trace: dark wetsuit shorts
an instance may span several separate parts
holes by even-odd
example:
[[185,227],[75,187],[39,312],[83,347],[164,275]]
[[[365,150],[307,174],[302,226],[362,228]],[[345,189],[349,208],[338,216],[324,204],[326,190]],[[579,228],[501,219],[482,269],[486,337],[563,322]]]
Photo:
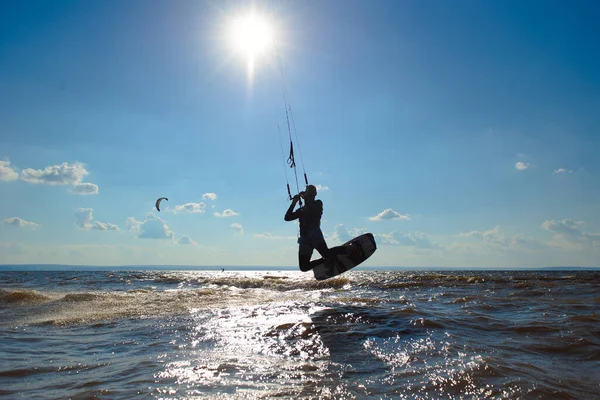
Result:
[[299,255],[309,261],[312,255],[315,248],[320,253],[322,257],[328,257],[328,248],[326,243],[322,232],[320,228],[317,228],[312,230],[306,235],[298,238],[299,250]]

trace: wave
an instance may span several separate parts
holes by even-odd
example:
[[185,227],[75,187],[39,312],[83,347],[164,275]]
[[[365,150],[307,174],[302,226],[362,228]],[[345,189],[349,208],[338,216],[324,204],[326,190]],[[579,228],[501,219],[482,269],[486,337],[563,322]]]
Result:
[[12,304],[17,303],[26,304],[37,303],[41,303],[46,302],[52,299],[48,296],[40,293],[40,292],[33,290],[28,290],[24,289],[20,290],[10,290],[0,289],[0,304],[5,303]]
[[[572,323],[598,323],[598,315],[587,311],[590,302],[597,305],[600,298],[594,293],[600,279],[600,272],[587,272],[570,274],[521,272],[417,273],[401,271],[351,271],[342,276],[317,282],[310,273],[292,272],[236,272],[176,271],[172,272],[109,273],[63,274],[32,276],[41,282],[35,290],[30,287],[0,287],[0,309],[7,317],[0,320],[0,324],[45,324],[60,325],[74,323],[99,323],[116,318],[140,318],[187,313],[194,309],[213,309],[236,305],[249,305],[290,299],[294,301],[306,301],[307,296],[317,299],[327,293],[328,301],[346,305],[351,304],[374,308],[395,308],[396,316],[414,316],[416,325],[437,328],[445,327],[438,321],[418,318],[414,295],[429,293],[435,287],[437,294],[419,299],[446,307],[452,305],[468,312],[475,321],[482,322],[488,313],[504,313],[518,310],[520,302],[532,299],[548,304],[553,303],[558,291],[573,284],[590,292],[588,297],[564,299],[571,311],[582,309],[581,315],[573,317]],[[512,328],[519,334],[554,333],[544,325],[522,324]],[[505,296],[494,295],[494,301],[488,300],[490,293],[498,293],[506,289]],[[72,286],[60,286],[60,282],[74,282]],[[110,283],[97,285],[103,279]],[[561,281],[558,290],[553,286]],[[87,280],[97,286],[90,287]],[[554,295],[546,297],[551,290]]]
[[163,274],[155,278],[154,282],[158,284],[175,284],[179,286],[210,286],[233,287],[240,289],[254,289],[287,290],[305,289],[306,290],[319,290],[325,288],[341,288],[351,283],[351,279],[347,277],[338,277],[322,281],[317,281],[312,278],[305,275],[298,278],[297,276],[249,275],[218,276],[208,275],[199,275],[185,274],[177,276]]
[[378,283],[384,288],[419,287],[449,286],[452,287],[462,286],[485,285],[491,286],[499,288],[506,287],[511,287],[521,289],[537,289],[550,288],[571,283],[586,283],[591,285],[600,283],[600,274],[595,272],[586,272],[576,275],[564,276],[556,275],[556,273],[547,273],[543,275],[539,273],[529,273],[523,272],[518,274],[514,274],[498,272],[488,272],[477,275],[437,274],[427,274],[399,276],[390,276],[393,279]]
[[73,294],[68,294],[62,297],[60,300],[66,302],[85,302],[92,301],[98,299],[102,297],[102,294],[92,293],[71,293]]
[[[115,319],[169,317],[184,314],[188,315],[199,310],[206,310],[210,311],[232,307],[256,305],[288,300],[297,301],[305,298],[305,291],[290,291],[283,293],[276,291],[237,290],[233,288],[224,286],[192,289],[177,289],[158,291],[135,290],[131,291],[114,291],[70,292],[64,293],[17,290],[3,290],[0,300],[0,308],[9,313],[7,318],[0,318],[0,325],[18,326],[23,325],[41,325],[64,326],[75,324],[106,324]],[[15,312],[18,307],[19,313]]]
[[149,285],[164,287],[182,287],[191,286],[200,287],[210,285],[236,287],[241,289],[260,288],[279,290],[341,288],[349,284],[358,287],[386,290],[437,287],[462,287],[483,286],[497,289],[507,287],[523,290],[532,290],[532,295],[541,295],[546,290],[570,284],[580,284],[596,286],[600,283],[600,271],[580,271],[567,274],[556,271],[451,271],[447,272],[431,271],[384,271],[352,270],[339,277],[323,281],[316,281],[310,272],[289,271],[274,273],[267,271],[149,271],[73,272],[39,272],[27,274],[16,272],[1,272],[1,281],[11,286],[54,286],[58,288],[89,288],[89,286],[134,289],[143,286],[146,290]]

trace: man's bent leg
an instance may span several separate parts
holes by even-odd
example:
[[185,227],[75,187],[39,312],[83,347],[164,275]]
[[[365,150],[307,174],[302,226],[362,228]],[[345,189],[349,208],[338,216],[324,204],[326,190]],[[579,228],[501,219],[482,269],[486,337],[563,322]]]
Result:
[[306,272],[313,268],[310,264],[310,260],[312,256],[313,251],[313,247],[309,244],[305,243],[301,240],[299,240],[299,248],[298,252],[299,262],[299,267],[302,272]]
[[318,243],[316,247],[317,251],[320,253],[323,258],[329,258],[334,257],[341,254],[349,254],[352,249],[350,246],[338,246],[329,248],[324,240]]

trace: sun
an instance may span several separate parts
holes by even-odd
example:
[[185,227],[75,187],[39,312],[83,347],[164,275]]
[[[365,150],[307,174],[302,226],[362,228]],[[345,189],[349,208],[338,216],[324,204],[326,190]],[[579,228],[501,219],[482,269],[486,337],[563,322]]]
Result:
[[273,47],[274,34],[271,23],[266,18],[255,13],[250,13],[237,18],[232,22],[231,35],[232,41],[237,50],[246,56],[251,63],[256,57],[268,53]]

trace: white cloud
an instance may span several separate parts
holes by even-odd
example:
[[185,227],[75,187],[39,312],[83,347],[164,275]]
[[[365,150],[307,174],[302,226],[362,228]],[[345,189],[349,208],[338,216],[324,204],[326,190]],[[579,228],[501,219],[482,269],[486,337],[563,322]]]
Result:
[[12,181],[17,180],[19,175],[16,169],[12,167],[10,161],[7,159],[0,161],[0,181]]
[[571,174],[575,171],[568,169],[563,168],[559,168],[554,171],[554,174]]
[[126,225],[129,229],[129,231],[136,232],[140,232],[141,228],[142,224],[143,226],[144,221],[138,221],[133,217],[129,217],[126,221]]
[[173,238],[174,233],[170,229],[164,220],[153,213],[148,213],[144,221],[137,221],[134,217],[130,217],[125,221],[130,231],[137,233],[137,238],[148,239],[166,239]]
[[499,225],[494,228],[486,231],[473,231],[464,233],[460,233],[459,236],[468,237],[474,237],[483,240],[484,244],[495,246],[495,245],[506,246],[508,242],[506,237],[501,231]]
[[186,235],[181,236],[177,242],[177,243],[183,245],[196,245],[197,243],[188,236]]
[[75,214],[77,222],[76,222],[78,227],[85,229],[91,229],[93,217],[92,213],[94,209],[88,208],[79,208],[75,210]]
[[584,222],[577,222],[571,219],[564,219],[560,221],[554,220],[547,220],[542,223],[542,228],[555,234],[555,239],[559,239],[574,243],[578,243],[584,245],[591,245],[592,247],[596,247],[600,246],[600,233],[592,233],[583,231],[580,226]]
[[369,217],[369,219],[373,221],[390,220],[409,220],[410,216],[407,214],[401,214],[395,211],[390,208],[388,208],[373,217]]
[[429,236],[421,232],[404,233],[397,231],[393,231],[388,234],[377,234],[373,235],[377,238],[377,242],[383,245],[402,246],[410,246],[421,249],[437,249],[440,247],[432,241]]
[[28,168],[21,171],[21,180],[31,183],[37,184],[56,185],[73,185],[71,192],[78,194],[98,194],[98,186],[88,182],[83,183],[82,181],[85,176],[89,174],[83,163],[76,162],[72,164],[64,162],[59,165],[48,166],[43,169],[37,169]]
[[75,212],[76,219],[76,223],[79,228],[88,230],[109,231],[119,231],[120,229],[117,225],[109,223],[105,223],[98,221],[93,221],[93,209],[89,208],[78,208]]
[[315,186],[318,192],[320,191],[324,191],[329,190],[329,187],[325,185],[318,184],[316,185]]
[[244,234],[243,227],[241,224],[237,223],[232,223],[231,226],[235,231],[242,235]]
[[239,214],[230,209],[226,209],[221,213],[216,212],[213,214],[217,217],[230,217],[234,216],[239,215]]
[[206,205],[202,202],[198,203],[188,203],[181,205],[179,205],[175,206],[175,212],[196,213],[201,213],[205,212],[205,209]]
[[344,243],[352,239],[353,237],[348,231],[343,224],[337,224],[335,226],[333,235],[329,238],[332,240]]
[[[480,244],[484,250],[518,249],[533,250],[538,250],[547,247],[546,245],[532,238],[527,238],[521,233],[510,236],[507,236],[498,225],[492,229],[484,231],[472,231],[458,234],[459,237],[463,237],[476,239]],[[474,250],[478,247],[470,247],[465,244],[459,244],[455,243],[454,247]]]
[[344,243],[366,232],[366,230],[361,228],[348,229],[342,224],[337,224],[334,229],[334,233],[326,239],[333,241]]
[[40,225],[32,222],[26,221],[18,217],[10,217],[12,218],[8,218],[3,221],[4,224],[16,227],[23,228],[29,228],[36,229]]
[[530,164],[520,161],[518,162],[516,162],[514,166],[516,167],[514,168],[520,171],[526,170],[530,168]]
[[512,247],[520,248],[530,250],[538,250],[546,248],[547,246],[535,239],[531,238],[524,237],[523,233],[519,233],[514,235],[510,238],[510,243],[508,244]]
[[582,236],[582,232],[580,231],[577,223],[571,219],[564,219],[561,221],[551,220],[547,220],[542,223],[542,228],[555,233],[563,236],[576,238]]
[[206,200],[210,200],[215,201],[217,199],[217,195],[216,193],[208,192],[209,193],[205,193],[202,195],[202,199]]
[[104,231],[108,230],[115,231],[119,231],[120,229],[117,225],[109,223],[103,223],[98,221],[94,221],[92,226],[92,230],[99,230]]
[[98,194],[99,190],[98,186],[92,183],[87,182],[83,183],[75,184],[71,192],[78,194],[86,195],[93,194]]
[[21,179],[27,182],[52,185],[57,185],[78,184],[89,173],[83,164],[77,162],[71,165],[65,162],[60,165],[47,166],[44,170],[36,170],[29,168],[26,169],[21,172]]

